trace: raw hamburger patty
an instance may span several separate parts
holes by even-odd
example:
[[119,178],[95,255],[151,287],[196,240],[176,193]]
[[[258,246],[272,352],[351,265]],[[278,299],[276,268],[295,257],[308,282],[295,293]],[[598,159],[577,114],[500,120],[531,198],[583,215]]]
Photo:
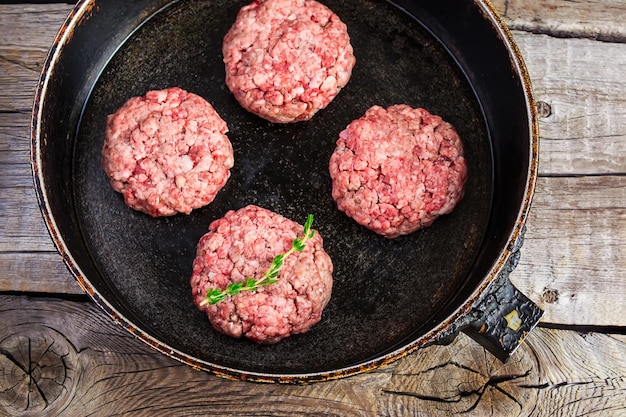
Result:
[[333,266],[330,258],[323,249],[322,239],[318,233],[305,242],[305,248],[301,253],[295,252],[286,257],[276,283],[261,287],[256,291],[243,291],[236,295],[225,299],[213,305],[200,306],[210,288],[226,288],[229,283],[244,281],[247,276],[259,280],[269,268],[274,257],[289,250],[294,239],[302,236],[303,226],[271,211],[254,206],[248,206],[237,211],[230,211],[222,218],[211,223],[208,232],[199,241],[191,279],[191,284],[194,303],[200,310],[205,311],[212,325],[216,330],[234,337],[244,336],[258,343],[271,344],[291,335],[306,332],[321,319],[321,315],[331,296]]
[[414,109],[406,105],[395,105],[387,109],[377,106],[370,107],[363,117],[354,121],[341,133],[335,150],[330,159],[329,169],[332,180],[332,195],[340,209],[360,224],[388,238],[404,235],[431,224],[439,216],[451,212],[464,193],[464,187],[467,177],[467,167],[460,138],[452,125],[423,109]]
[[102,153],[102,164],[113,188],[123,194],[125,202],[132,208],[146,213],[154,217],[172,215],[180,212],[186,214],[211,202],[230,176],[230,169],[233,165],[233,150],[229,140],[225,134],[228,130],[225,122],[208,102],[199,96],[174,87],[168,89],[147,92],[145,96],[131,98],[119,109],[107,118],[106,135]]
[[257,0],[242,8],[239,12],[235,22],[226,35],[223,42],[223,54],[226,67],[226,84],[240,104],[249,111],[272,122],[284,123],[308,120],[319,110],[325,108],[334,98],[350,78],[355,59],[346,26],[329,8],[313,0]]

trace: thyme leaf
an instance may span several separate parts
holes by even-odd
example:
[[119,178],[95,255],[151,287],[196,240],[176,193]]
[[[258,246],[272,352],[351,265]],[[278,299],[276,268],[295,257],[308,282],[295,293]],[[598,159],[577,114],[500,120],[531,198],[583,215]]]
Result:
[[311,229],[313,221],[313,215],[309,214],[303,228],[303,236],[300,238],[295,238],[292,242],[291,248],[286,253],[275,256],[269,268],[259,280],[247,276],[243,282],[230,283],[224,290],[217,288],[210,288],[207,292],[205,299],[200,303],[200,307],[207,304],[215,304],[242,291],[254,291],[263,286],[267,286],[278,282],[278,276],[286,258],[294,252],[302,252],[306,246],[306,241],[312,238],[316,232]]

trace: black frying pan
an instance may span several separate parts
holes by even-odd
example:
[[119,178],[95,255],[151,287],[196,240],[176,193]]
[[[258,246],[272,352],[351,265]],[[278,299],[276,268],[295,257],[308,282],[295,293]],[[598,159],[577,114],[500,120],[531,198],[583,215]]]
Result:
[[[286,125],[272,124],[243,110],[225,86],[220,43],[245,0],[152,0],[130,1],[80,1],[62,28],[46,62],[34,106],[32,155],[35,181],[42,211],[55,243],[79,283],[108,314],[147,343],[187,364],[229,377],[282,382],[323,380],[356,373],[391,361],[474,322],[468,328],[502,327],[492,302],[481,310],[479,298],[496,291],[491,284],[507,266],[520,236],[534,186],[537,158],[537,133],[529,83],[520,58],[509,35],[486,2],[461,0],[435,1],[323,0],[347,24],[357,60],[350,82],[330,105],[309,121]],[[321,321],[308,333],[291,337],[273,346],[263,346],[215,333],[205,316],[193,306],[189,282],[196,244],[212,220],[249,204],[265,207],[301,223],[310,212],[335,266],[333,295]],[[328,163],[340,130],[374,104],[385,106],[402,103],[425,108],[452,123],[462,137],[470,172],[465,197],[452,213],[437,220],[431,227],[390,241],[356,224],[337,209],[332,199]],[[106,117],[132,96],[175,85],[205,97],[228,123],[236,163],[229,181],[212,204],[186,215],[155,219],[126,207],[121,196],[112,190],[100,164]],[[525,327],[508,326],[510,340],[534,326],[538,317],[515,305]],[[505,277],[498,285],[519,298]]]

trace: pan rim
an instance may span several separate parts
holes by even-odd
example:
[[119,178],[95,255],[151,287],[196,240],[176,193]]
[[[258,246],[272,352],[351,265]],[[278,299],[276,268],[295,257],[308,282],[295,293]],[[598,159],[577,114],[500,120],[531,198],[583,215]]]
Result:
[[31,131],[31,165],[37,198],[48,231],[65,264],[79,285],[102,310],[134,336],[158,351],[196,369],[201,369],[228,379],[258,382],[287,383],[306,383],[337,379],[365,372],[390,363],[408,355],[423,346],[435,340],[439,334],[448,328],[470,310],[475,299],[489,287],[502,269],[519,239],[533,199],[538,168],[539,133],[537,117],[529,74],[511,33],[488,0],[474,0],[473,2],[497,32],[506,48],[515,71],[520,78],[526,106],[526,115],[530,132],[529,163],[522,203],[519,208],[513,228],[506,240],[507,244],[480,283],[466,300],[447,317],[416,340],[377,358],[331,371],[304,373],[282,373],[250,372],[215,364],[195,358],[166,344],[144,331],[117,310],[91,283],[70,251],[57,225],[44,185],[42,161],[42,146],[47,140],[41,137],[46,94],[64,47],[71,39],[73,31],[95,6],[95,0],[81,0],[71,11],[56,36],[44,63],[36,91],[32,114]]

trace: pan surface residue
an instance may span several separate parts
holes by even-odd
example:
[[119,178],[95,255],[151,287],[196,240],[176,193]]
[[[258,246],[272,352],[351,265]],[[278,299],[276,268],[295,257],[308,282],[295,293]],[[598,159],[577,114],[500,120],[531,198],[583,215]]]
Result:
[[[483,115],[467,79],[443,47],[412,18],[385,2],[369,0],[355,2],[323,1],[347,24],[357,60],[351,80],[330,105],[305,123],[274,125],[244,111],[225,87],[221,48],[222,39],[244,1],[188,1],[175,2],[145,23],[117,50],[93,87],[78,128],[74,161],[74,194],[84,239],[109,291],[130,313],[127,319],[168,346],[210,364],[247,371],[294,374],[302,372],[322,372],[352,366],[398,348],[408,338],[430,329],[423,328],[465,281],[481,244],[490,212],[492,185],[491,150]],[[273,346],[262,346],[217,334],[192,302],[189,281],[197,241],[213,219],[249,204],[256,204],[303,223],[308,213],[315,214],[315,225],[335,266],[333,295],[321,321],[309,333],[288,338]],[[372,105],[388,106],[401,103],[422,107],[454,124],[464,143],[470,173],[465,197],[453,212],[437,220],[432,227],[390,241],[363,228],[338,211],[332,199],[328,163],[340,131]],[[156,219],[129,209],[109,185],[100,163],[106,117],[131,97],[171,86],[178,86],[206,98],[227,122],[236,162],[230,179],[213,203],[190,214]]]

